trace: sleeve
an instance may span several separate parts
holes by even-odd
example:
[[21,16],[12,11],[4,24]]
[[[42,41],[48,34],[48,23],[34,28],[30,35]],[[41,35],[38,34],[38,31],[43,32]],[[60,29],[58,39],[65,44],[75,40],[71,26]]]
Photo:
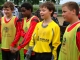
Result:
[[15,21],[16,33],[14,40],[11,44],[12,47],[14,47],[18,42],[21,36],[21,24],[18,20],[17,22],[18,18],[16,18]]
[[76,37],[76,42],[79,52],[80,50],[80,26],[77,30]]
[[24,47],[30,42],[32,34],[36,25],[39,21],[37,18],[33,18],[31,21],[31,23],[29,28],[25,35],[23,40],[21,44],[17,47],[18,49],[19,50]]
[[54,31],[53,29],[54,33],[52,43],[53,48],[52,52],[54,59],[55,60],[57,60],[57,49],[61,42],[60,41],[60,30],[59,26],[55,26]]
[[22,28],[21,30],[21,35],[24,39],[25,34],[26,34]]
[[21,33],[20,31],[22,37],[24,38],[25,34],[24,29],[23,31],[23,27],[24,19],[19,19],[20,21],[20,25],[21,23],[20,27],[21,25],[20,29]]
[[34,46],[36,41],[38,37],[38,31],[37,33],[38,27],[37,29],[38,24],[37,24],[32,35],[31,40],[29,44],[29,47],[33,47]]

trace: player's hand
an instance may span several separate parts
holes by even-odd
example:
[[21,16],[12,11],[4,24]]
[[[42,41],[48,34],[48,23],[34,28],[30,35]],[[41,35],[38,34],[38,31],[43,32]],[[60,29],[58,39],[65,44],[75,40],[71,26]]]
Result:
[[25,58],[25,60],[30,60],[30,56],[27,54]]
[[13,53],[15,53],[14,47],[10,46],[10,51]]
[[10,46],[10,51],[12,52],[14,49],[14,47]]
[[14,48],[14,51],[17,52],[18,50],[18,48]]

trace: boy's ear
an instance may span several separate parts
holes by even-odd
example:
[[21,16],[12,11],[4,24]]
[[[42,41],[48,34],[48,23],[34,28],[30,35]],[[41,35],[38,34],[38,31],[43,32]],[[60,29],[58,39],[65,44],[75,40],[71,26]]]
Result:
[[72,11],[73,14],[76,14],[76,10],[74,8]]
[[52,15],[53,11],[53,10],[51,10],[50,12]]
[[31,11],[31,9],[28,10]]
[[12,12],[14,11],[13,9]]

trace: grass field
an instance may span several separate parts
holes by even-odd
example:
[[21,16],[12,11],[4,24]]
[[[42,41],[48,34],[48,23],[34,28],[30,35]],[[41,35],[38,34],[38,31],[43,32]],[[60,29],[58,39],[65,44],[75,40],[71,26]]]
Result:
[[0,60],[2,60],[2,55],[0,50]]

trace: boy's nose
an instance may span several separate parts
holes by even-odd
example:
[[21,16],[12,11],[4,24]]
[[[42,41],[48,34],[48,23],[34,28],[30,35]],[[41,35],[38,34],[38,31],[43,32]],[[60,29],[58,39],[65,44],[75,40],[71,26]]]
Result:
[[64,16],[64,13],[62,13],[62,16]]

